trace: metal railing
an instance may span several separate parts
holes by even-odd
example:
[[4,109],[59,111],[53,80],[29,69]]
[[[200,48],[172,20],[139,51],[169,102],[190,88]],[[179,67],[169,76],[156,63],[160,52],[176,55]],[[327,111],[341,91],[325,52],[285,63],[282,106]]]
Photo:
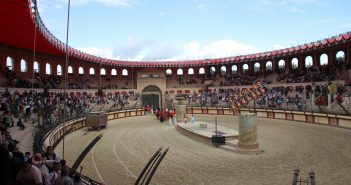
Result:
[[[74,113],[59,117],[55,120],[51,120],[51,122],[47,122],[43,121],[43,124],[39,124],[35,127],[33,127],[33,152],[36,153],[42,153],[46,150],[45,149],[43,145],[45,138],[56,128],[66,122],[85,117],[85,115],[91,111],[93,109],[88,109],[80,113],[74,112]],[[100,184],[96,181],[86,176],[82,175],[82,183],[88,185],[97,185]],[[71,132],[71,130],[67,130],[64,134],[65,135]]]
[[[111,112],[123,110],[127,110],[134,109],[138,107],[137,103],[134,104],[130,106],[121,107],[119,106],[111,106],[109,107],[103,104],[104,105],[95,105],[90,108],[83,109],[83,111],[78,109],[64,115],[60,116],[55,119],[51,119],[52,115],[50,115],[50,119],[47,119],[43,117],[43,121],[41,124],[39,123],[33,128],[33,152],[36,153],[43,153],[45,150],[43,144],[47,136],[58,127],[64,124],[65,123],[79,119],[84,118],[88,113],[98,111]],[[85,184],[93,185],[97,185],[100,184],[96,181],[86,176],[82,176],[82,183]],[[66,130],[63,134],[65,135],[70,133],[75,130]]]

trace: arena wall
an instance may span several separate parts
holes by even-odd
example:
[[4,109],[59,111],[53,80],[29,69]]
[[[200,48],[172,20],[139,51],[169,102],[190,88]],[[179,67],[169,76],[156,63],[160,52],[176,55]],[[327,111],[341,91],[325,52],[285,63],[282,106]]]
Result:
[[[274,119],[290,120],[309,123],[332,126],[343,128],[351,129],[351,116],[345,116],[332,114],[328,114],[309,112],[290,111],[286,110],[280,110],[260,109],[256,109],[257,115],[259,117]],[[219,108],[197,107],[187,107],[187,114],[200,114],[223,115],[229,115],[238,116],[239,112],[234,112],[227,108]],[[254,112],[254,109],[240,109],[240,113],[245,113]]]

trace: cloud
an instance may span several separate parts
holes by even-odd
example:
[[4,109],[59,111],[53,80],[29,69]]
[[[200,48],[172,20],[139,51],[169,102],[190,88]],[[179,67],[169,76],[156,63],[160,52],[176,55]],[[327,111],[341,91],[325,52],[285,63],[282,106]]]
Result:
[[160,11],[155,14],[162,16],[165,16],[169,13],[162,11]]
[[208,7],[207,6],[206,4],[198,4],[196,7],[196,9],[200,10],[204,10]]
[[208,43],[203,43],[191,42],[184,44],[182,48],[183,48],[182,55],[178,57],[181,58],[188,57],[197,58],[213,58],[231,56],[241,55],[251,53],[259,52],[259,51],[255,46],[244,43],[241,43],[237,41],[228,39],[222,39],[220,40],[215,41]]
[[272,49],[273,50],[278,50],[287,48],[287,46],[278,44],[273,44]]
[[328,5],[329,1],[330,0],[284,0],[280,1],[274,0],[250,0],[245,4],[243,5],[246,10],[263,11],[269,11],[278,10],[280,9],[287,10],[294,13],[307,13],[306,11],[301,8],[310,9],[312,5],[313,6],[324,6]]
[[56,4],[53,6],[57,9],[62,9],[63,7],[63,5],[61,4]]
[[188,42],[179,44],[173,43],[168,44],[162,43],[158,43],[152,40],[148,39],[138,38],[139,37],[128,36],[128,43],[124,46],[113,48],[80,48],[81,50],[90,54],[112,59],[123,60],[141,61],[158,60],[164,61],[175,60],[185,60],[200,59],[215,58],[233,56],[242,55],[246,54],[259,52],[259,49],[252,45],[228,39],[222,39],[210,42],[198,43],[200,42]]
[[151,46],[155,43],[151,39],[147,39],[139,37],[131,36],[133,35],[128,35],[127,38],[127,44],[123,46],[116,48],[113,51],[113,58],[120,59],[137,60],[143,58],[148,51],[150,46]]
[[340,25],[339,27],[346,28],[347,28],[351,29],[351,22],[349,23],[345,23]]
[[325,19],[321,19],[313,21],[312,24],[320,25],[321,24],[329,24],[336,21],[335,20],[334,18],[323,18]]
[[77,48],[78,50],[94,55],[99,56],[105,58],[113,58],[113,50],[115,49],[109,48],[99,48],[93,47],[90,47],[86,48]]
[[307,12],[303,10],[295,7],[290,7],[288,10],[291,12],[295,13],[299,13],[303,14]]

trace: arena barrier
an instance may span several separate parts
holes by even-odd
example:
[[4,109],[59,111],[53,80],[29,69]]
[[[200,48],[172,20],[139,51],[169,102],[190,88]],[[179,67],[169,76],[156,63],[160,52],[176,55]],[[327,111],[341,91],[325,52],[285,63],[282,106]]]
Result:
[[[83,118],[78,118],[70,120],[59,125],[53,129],[48,132],[45,136],[43,140],[42,145],[43,150],[45,150],[47,146],[52,146],[55,148],[65,135],[67,135],[75,131],[86,127],[85,123],[86,117],[81,117]],[[144,109],[133,109],[129,110],[124,110],[108,112],[107,115],[108,121],[116,119],[118,119],[137,116],[141,116],[145,114],[145,113]],[[98,185],[99,183],[89,178],[90,177],[83,176],[82,179],[83,184],[89,184]]]
[[[279,119],[295,121],[310,123],[337,127],[351,129],[351,116],[340,115],[334,114],[328,114],[312,112],[305,112],[286,110],[262,109],[256,109],[257,115],[259,117],[274,119]],[[198,114],[221,115],[232,115],[237,116],[241,113],[254,112],[256,111],[253,109],[249,109],[243,108],[238,111],[233,111],[229,108],[211,107],[187,107],[187,114]]]
[[[85,117],[81,118],[79,118],[71,120],[61,124],[49,132],[47,134],[44,139],[43,144],[43,148],[45,148],[48,146],[52,146],[56,147],[56,145],[60,142],[64,135],[66,135],[80,129],[85,127]],[[141,116],[145,113],[143,109],[132,109],[130,110],[124,110],[109,112],[107,114],[108,121],[116,119],[124,118],[128,117]]]

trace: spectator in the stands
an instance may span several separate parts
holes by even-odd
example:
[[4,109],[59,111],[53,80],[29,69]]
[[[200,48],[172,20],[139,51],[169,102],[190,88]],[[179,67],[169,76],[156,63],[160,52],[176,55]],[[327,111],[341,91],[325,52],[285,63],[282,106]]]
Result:
[[9,153],[10,155],[11,175],[14,179],[17,175],[19,170],[20,170],[22,162],[24,161],[24,155],[21,151],[20,152],[16,146],[16,144],[12,142],[9,142],[8,147]]
[[25,128],[25,126],[21,118],[19,118],[17,122],[17,126],[21,128],[23,131]]
[[45,164],[45,161],[40,153],[36,153],[34,156],[33,161],[32,159],[32,164],[38,168],[40,170],[41,174],[44,184],[47,184],[48,182],[49,171]]
[[69,168],[66,166],[62,166],[61,172],[61,176],[58,178],[54,184],[55,185],[73,185],[73,181],[69,176]]
[[24,161],[26,161],[30,158],[30,154],[32,153],[29,152],[25,152],[24,159]]
[[45,154],[44,155],[45,159],[48,160],[59,160],[54,152],[54,150],[52,146],[48,146]]
[[74,185],[82,185],[82,175],[83,165],[82,167],[81,165],[79,174],[76,173],[73,179],[74,183]]
[[45,161],[46,166],[48,167],[50,173],[53,169],[53,164],[55,161],[59,161],[59,159],[55,153],[54,154],[54,150],[52,146],[48,146],[46,151],[43,155],[43,157]]
[[0,143],[0,184],[3,185],[9,185],[11,180],[10,165],[11,165],[10,161],[9,152],[7,147],[5,143]]
[[48,179],[48,184],[45,185],[51,185],[55,184],[56,180],[61,176],[61,163],[59,161],[55,161],[53,164],[53,171],[49,174]]
[[21,169],[17,175],[16,180],[19,181],[20,185],[43,185],[43,182],[40,170],[35,166],[31,164],[30,165],[30,160],[26,162],[23,161],[22,166],[21,164]]

